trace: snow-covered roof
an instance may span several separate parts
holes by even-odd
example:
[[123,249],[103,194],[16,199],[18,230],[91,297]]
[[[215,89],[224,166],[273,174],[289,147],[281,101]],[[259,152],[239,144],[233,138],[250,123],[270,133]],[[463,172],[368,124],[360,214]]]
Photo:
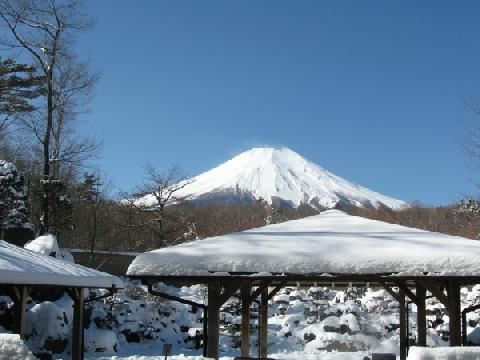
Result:
[[93,287],[102,288],[123,287],[123,283],[118,277],[79,265],[67,262],[26,249],[13,245],[0,239],[0,284],[48,285],[53,285],[79,287]]
[[328,210],[318,215],[240,232],[191,242],[172,247],[152,251],[137,256],[128,269],[127,275],[147,275],[166,276],[189,275],[206,275],[210,272],[226,272],[312,274],[372,274],[395,273],[402,275],[422,275],[426,272],[438,275],[480,276],[480,242],[464,238],[386,223],[349,215],[337,210]]

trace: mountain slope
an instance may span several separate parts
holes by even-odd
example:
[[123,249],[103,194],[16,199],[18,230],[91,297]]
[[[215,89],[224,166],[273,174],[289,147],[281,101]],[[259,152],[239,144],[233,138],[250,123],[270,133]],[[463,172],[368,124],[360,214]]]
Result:
[[[287,148],[264,148],[253,148],[212,169],[187,181],[192,182],[184,187],[177,195],[189,200],[206,202],[210,201],[225,202],[252,201],[261,197],[270,203],[274,203],[288,207],[297,207],[303,203],[318,207],[328,208],[353,206],[360,207],[370,206],[396,209],[406,206],[405,202],[385,196],[339,177],[331,173]],[[149,203],[148,199],[144,199],[144,203]]]

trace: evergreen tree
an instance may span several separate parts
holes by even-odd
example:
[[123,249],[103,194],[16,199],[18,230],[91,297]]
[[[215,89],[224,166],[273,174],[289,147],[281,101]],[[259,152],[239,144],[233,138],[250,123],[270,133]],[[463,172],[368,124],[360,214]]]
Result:
[[25,228],[33,228],[29,218],[27,195],[28,195],[27,187],[25,184],[23,174],[17,170],[14,164],[1,160],[0,161],[0,229],[3,235],[5,230],[9,229],[22,227]]
[[42,90],[41,84],[44,79],[40,76],[36,75],[36,70],[33,66],[17,63],[11,59],[0,59],[0,114],[5,115],[7,118],[12,115],[19,113],[31,112],[35,109],[34,105],[30,102],[41,94]]
[[266,225],[279,223],[283,221],[282,214],[280,209],[268,203],[264,198],[261,197],[256,200],[254,207],[261,214],[263,221]]
[[48,194],[50,198],[49,202],[51,205],[50,214],[51,218],[49,232],[56,235],[57,239],[60,241],[62,235],[65,230],[69,231],[73,230],[73,205],[67,193],[67,188],[61,180],[50,181],[49,187],[50,187]]

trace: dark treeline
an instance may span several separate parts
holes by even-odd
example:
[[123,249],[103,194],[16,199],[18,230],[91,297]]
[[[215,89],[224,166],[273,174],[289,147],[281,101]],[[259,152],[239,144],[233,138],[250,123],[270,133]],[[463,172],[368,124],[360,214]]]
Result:
[[126,251],[143,251],[157,248],[161,246],[171,246],[181,243],[232,232],[241,231],[270,224],[303,217],[317,213],[314,209],[306,206],[298,209],[278,209],[261,200],[251,204],[223,204],[217,203],[203,204],[185,203],[168,206],[165,212],[163,234],[164,242],[159,246],[158,241],[158,229],[156,225],[153,212],[141,211],[127,202],[115,201],[103,198],[98,203],[96,226],[94,231],[95,210],[85,203],[74,206],[73,219],[77,224],[61,241],[62,246],[69,247],[90,248],[93,238],[96,237],[95,250]]
[[395,211],[387,208],[374,209],[370,208],[352,208],[346,210],[349,214],[400,225],[417,228],[430,231],[438,232],[475,239],[480,239],[480,214],[477,200],[473,199],[467,199],[453,205],[437,207],[428,207],[417,204],[413,204],[409,207],[402,210]]

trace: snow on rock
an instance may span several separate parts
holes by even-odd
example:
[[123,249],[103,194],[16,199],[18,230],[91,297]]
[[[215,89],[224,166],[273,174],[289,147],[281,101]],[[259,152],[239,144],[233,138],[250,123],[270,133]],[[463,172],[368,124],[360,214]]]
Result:
[[46,301],[36,304],[27,312],[26,331],[30,348],[35,349],[42,349],[56,353],[60,353],[66,350],[69,334],[69,330],[67,325],[72,323],[71,315],[73,302],[66,294],[57,302]]
[[415,347],[411,347],[409,350],[408,360],[476,360],[480,359],[480,347],[463,347],[441,348],[431,348]]
[[44,255],[56,257],[58,259],[71,263],[75,263],[73,256],[69,250],[59,248],[57,240],[55,236],[51,234],[47,234],[38,237],[35,239],[28,242],[24,247],[27,249]]
[[70,263],[76,263],[72,254],[69,250],[61,248],[56,254],[56,258]]
[[36,358],[30,351],[18,334],[10,334],[0,333],[0,360],[35,360]]
[[[385,196],[339,177],[331,173],[287,148],[253,148],[241,154],[213,169],[186,181],[187,185],[174,195],[188,200],[209,201],[250,201],[261,198],[270,203],[276,203],[280,205],[297,207],[304,203],[309,204],[315,207],[332,208],[340,206],[351,206],[362,207],[369,206],[378,207],[383,206],[394,209],[398,209],[406,206],[405,202]],[[142,204],[147,205],[155,204],[155,199],[151,194],[139,200]]]
[[24,247],[29,250],[34,251],[41,254],[49,256],[56,256],[56,254],[59,250],[58,244],[57,240],[55,236],[51,234],[47,234],[38,237],[35,239],[27,243]]
[[41,254],[0,240],[0,283],[5,284],[24,284],[31,285],[36,284],[68,286],[94,287],[109,288],[114,286],[118,288],[123,287],[123,282],[118,278],[109,274],[47,256]]
[[401,273],[434,273],[438,275],[480,275],[480,242],[464,238],[426,231],[349,215],[338,210],[329,210],[316,215],[301,219],[206,239],[152,251],[137,256],[129,267],[127,275],[205,275],[209,272],[257,272],[311,274],[331,273],[344,274]]
[[86,352],[116,353],[118,345],[117,335],[114,331],[106,329],[98,329],[93,326],[85,331],[85,339],[84,344]]

